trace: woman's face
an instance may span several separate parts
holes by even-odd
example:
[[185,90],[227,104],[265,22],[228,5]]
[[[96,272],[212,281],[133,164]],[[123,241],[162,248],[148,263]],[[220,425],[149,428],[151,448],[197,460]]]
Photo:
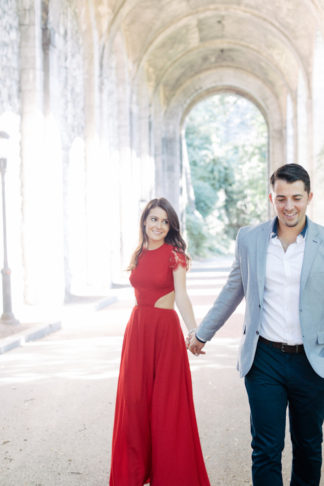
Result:
[[159,207],[154,207],[156,208],[151,209],[145,221],[145,230],[148,240],[148,248],[152,249],[156,248],[162,245],[169,231],[170,227],[166,211]]

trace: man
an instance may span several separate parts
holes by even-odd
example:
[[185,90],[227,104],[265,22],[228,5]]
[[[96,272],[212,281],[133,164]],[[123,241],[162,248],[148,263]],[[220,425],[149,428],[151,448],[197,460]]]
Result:
[[190,351],[199,355],[204,345],[228,319],[245,295],[246,307],[239,357],[238,368],[245,381],[251,412],[252,456],[252,477],[254,486],[282,486],[281,455],[284,445],[286,410],[288,405],[293,454],[291,486],[319,486],[320,482],[322,455],[321,448],[324,411],[324,227],[313,223],[306,215],[306,209],[312,198],[309,176],[305,169],[297,164],[286,164],[275,171],[270,180],[272,191],[269,197],[276,214],[276,219],[259,225],[241,228],[237,237],[234,263],[225,286],[189,343]]

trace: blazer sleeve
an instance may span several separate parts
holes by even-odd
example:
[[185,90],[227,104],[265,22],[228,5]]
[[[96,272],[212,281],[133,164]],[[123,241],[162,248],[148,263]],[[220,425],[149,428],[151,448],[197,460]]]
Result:
[[241,229],[237,236],[235,247],[235,257],[226,283],[213,305],[199,326],[196,333],[199,339],[206,341],[211,340],[218,329],[220,329],[235,310],[244,297],[244,290],[241,273],[240,262],[240,243]]

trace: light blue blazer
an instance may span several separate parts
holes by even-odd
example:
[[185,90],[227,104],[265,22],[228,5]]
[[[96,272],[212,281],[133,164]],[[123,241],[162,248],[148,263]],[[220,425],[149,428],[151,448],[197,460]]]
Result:
[[[252,366],[259,337],[260,324],[262,319],[267,249],[274,222],[274,220],[255,226],[248,226],[240,229],[237,236],[234,261],[227,282],[210,310],[198,328],[197,334],[202,340],[207,341],[211,339],[219,328],[226,322],[241,301],[245,296],[246,304],[242,337],[239,350],[238,367],[241,377],[245,376]],[[324,377],[324,227],[314,223],[308,217],[308,224],[306,233],[305,248],[300,284],[300,291],[299,314],[304,346],[307,357],[312,367],[319,376]]]

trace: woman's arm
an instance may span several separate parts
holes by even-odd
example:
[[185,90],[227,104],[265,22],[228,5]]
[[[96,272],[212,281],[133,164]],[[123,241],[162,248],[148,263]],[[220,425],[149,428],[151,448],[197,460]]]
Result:
[[[188,330],[188,334],[186,338],[186,347],[188,348],[197,328],[196,321],[195,319],[191,302],[187,293],[186,284],[186,270],[183,266],[179,265],[178,268],[173,271],[174,284],[175,292],[175,301],[178,308]],[[198,348],[194,354],[198,355],[206,353],[201,349],[204,345],[203,343],[198,351]]]
[[187,328],[189,332],[197,329],[197,327],[195,319],[191,302],[187,293],[186,284],[186,270],[183,266],[179,265],[178,268],[173,271],[174,284],[175,294],[175,301],[178,308]]

